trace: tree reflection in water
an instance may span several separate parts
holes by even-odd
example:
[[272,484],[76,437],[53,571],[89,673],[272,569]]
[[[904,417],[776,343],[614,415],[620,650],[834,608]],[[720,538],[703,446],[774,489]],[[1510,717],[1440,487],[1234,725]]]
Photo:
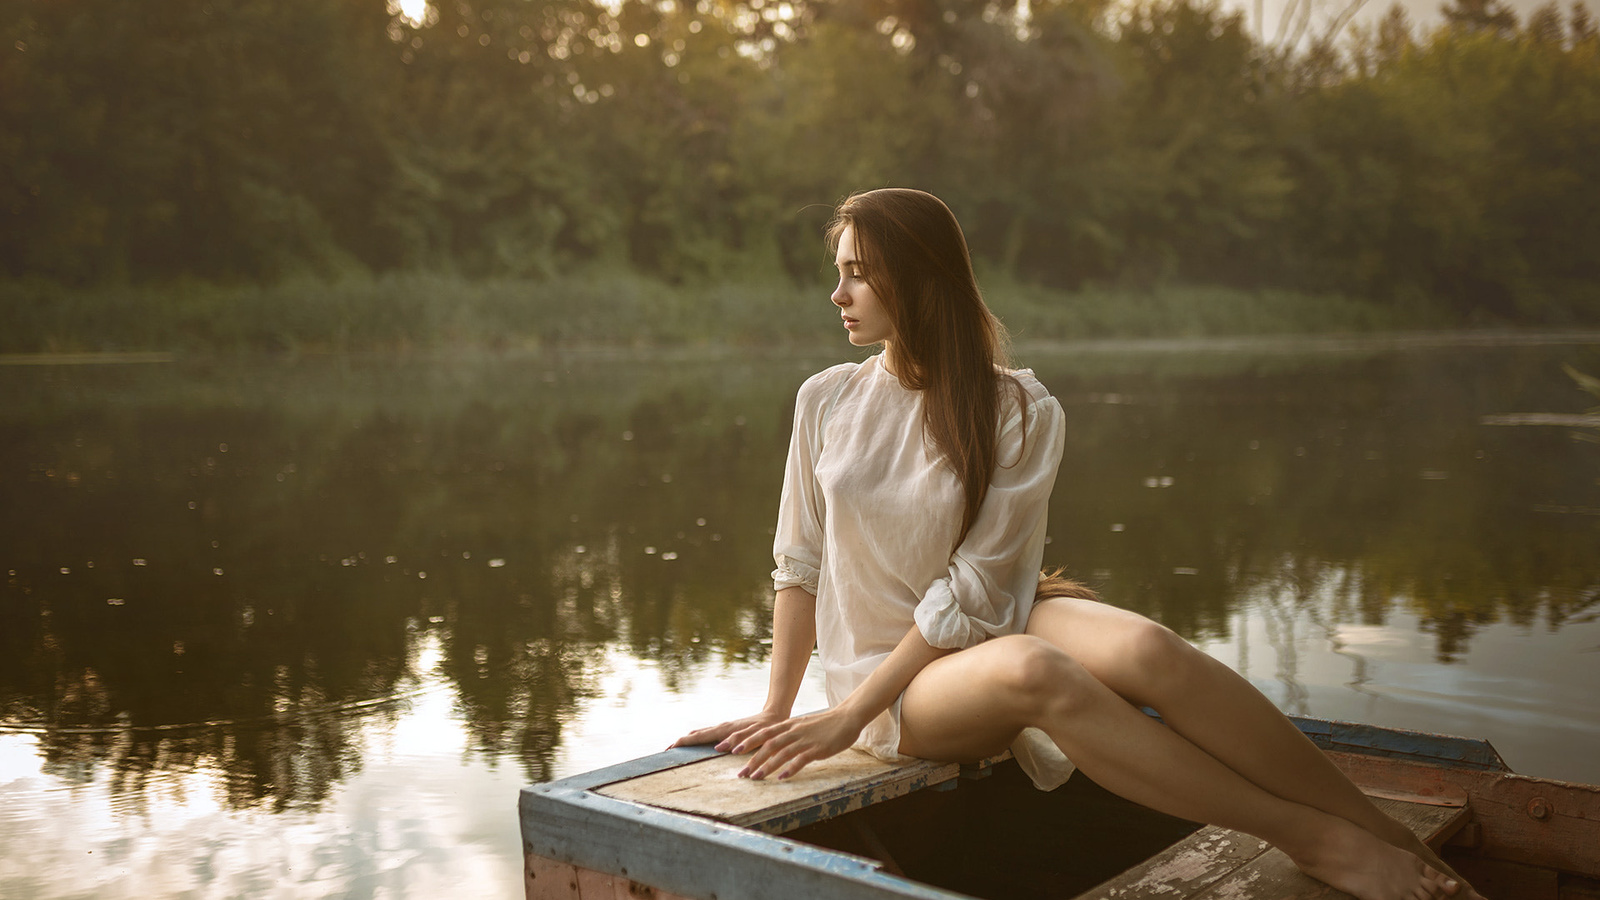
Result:
[[[361,766],[361,733],[393,723],[418,691],[448,690],[474,752],[519,764],[529,780],[552,778],[565,727],[598,692],[608,650],[652,662],[669,688],[720,661],[765,659],[770,533],[795,386],[821,362],[526,359],[427,361],[342,360],[127,368],[0,369],[0,570],[0,716],[5,728],[36,731],[51,774],[72,783],[107,769],[133,809],[156,771],[220,770],[233,807],[309,808]],[[1562,432],[1481,427],[1482,415],[1569,402],[1550,350],[1346,354],[1042,355],[1038,369],[1068,410],[1069,436],[1046,559],[1098,584],[1114,602],[1148,613],[1194,639],[1226,638],[1241,608],[1278,609],[1281,628],[1310,608],[1331,633],[1339,623],[1382,624],[1399,608],[1431,634],[1440,661],[1457,659],[1483,622],[1505,621],[1554,627],[1593,610],[1600,584],[1593,556],[1600,518],[1540,510],[1600,506],[1589,461]]]

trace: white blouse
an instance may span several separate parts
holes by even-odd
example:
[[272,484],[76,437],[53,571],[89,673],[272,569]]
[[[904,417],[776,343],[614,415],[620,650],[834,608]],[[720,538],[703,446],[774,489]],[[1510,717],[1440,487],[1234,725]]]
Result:
[[[837,705],[871,674],[915,625],[934,648],[964,649],[996,636],[1024,631],[1038,581],[1045,539],[1047,506],[1065,444],[1063,410],[1028,369],[1014,371],[1028,397],[1026,412],[1004,391],[996,469],[970,532],[954,551],[965,503],[960,480],[923,435],[922,394],[904,387],[883,365],[881,354],[859,364],[840,364],[810,377],[799,390],[774,546],[774,588],[802,587],[816,596],[817,647],[829,705]],[[1039,788],[1050,789],[1065,781],[1074,766],[1041,731],[1027,728],[1011,749]],[[889,761],[899,760],[900,704],[899,699],[864,730],[855,747]]]

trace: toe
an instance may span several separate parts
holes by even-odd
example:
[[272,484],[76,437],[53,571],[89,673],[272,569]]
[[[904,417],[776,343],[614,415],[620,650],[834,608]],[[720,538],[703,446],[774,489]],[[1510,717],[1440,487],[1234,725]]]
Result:
[[1450,900],[1458,893],[1459,883],[1454,879],[1429,869],[1430,878],[1432,889],[1430,896],[1443,900]]

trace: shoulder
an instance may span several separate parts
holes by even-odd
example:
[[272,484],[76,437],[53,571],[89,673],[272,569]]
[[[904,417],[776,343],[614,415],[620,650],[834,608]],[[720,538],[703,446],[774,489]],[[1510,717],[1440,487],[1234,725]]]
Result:
[[844,384],[850,380],[862,367],[860,363],[846,362],[827,368],[807,378],[798,391],[798,403],[802,405],[828,399]]
[[1001,422],[1002,433],[1020,429],[1032,434],[1061,427],[1063,413],[1058,402],[1030,369],[1006,369],[1002,372],[1010,378],[1002,379]]
[[846,385],[861,372],[862,365],[854,362],[835,365],[810,376],[800,387],[796,395],[795,412],[798,421],[820,422],[823,410],[831,406]]
[[[1050,391],[1034,374],[1033,368],[1002,368],[1001,372],[1008,377],[999,381],[1003,396],[1002,407],[1013,412],[1019,404],[1032,408],[1050,399],[1050,405],[1056,405]],[[1022,390],[1011,389],[1014,385]]]
[[1031,369],[1007,369],[1001,370],[1020,385],[1029,405],[1035,405],[1051,396],[1049,391],[1039,380]]

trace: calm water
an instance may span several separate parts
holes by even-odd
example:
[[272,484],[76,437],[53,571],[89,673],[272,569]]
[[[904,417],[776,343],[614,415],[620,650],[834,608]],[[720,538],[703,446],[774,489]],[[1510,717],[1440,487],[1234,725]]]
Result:
[[[755,707],[764,693],[770,539],[794,389],[807,374],[841,358],[352,358],[240,363],[0,367],[0,897],[435,896],[452,889],[505,898],[520,896],[516,788],[653,752],[687,727]],[[1415,343],[1084,347],[1024,354],[1069,413],[1069,443],[1052,507],[1048,561],[1100,585],[1111,600],[1164,621],[1247,675],[1285,710],[1489,738],[1518,772],[1600,783],[1600,447],[1571,427],[1485,424],[1486,415],[1581,412],[1594,403],[1560,371],[1563,362],[1600,375],[1600,337],[1513,346],[1432,346]],[[821,705],[814,681],[800,706]]]

